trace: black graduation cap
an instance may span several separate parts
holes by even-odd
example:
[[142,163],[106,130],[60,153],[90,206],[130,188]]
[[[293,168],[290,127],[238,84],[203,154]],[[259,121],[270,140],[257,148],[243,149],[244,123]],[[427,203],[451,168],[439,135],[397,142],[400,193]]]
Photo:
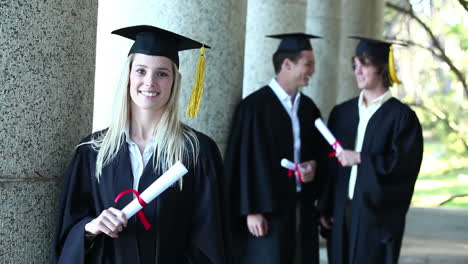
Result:
[[348,38],[360,40],[356,48],[356,54],[364,54],[368,56],[373,57],[379,60],[388,61],[389,58],[390,48],[392,44],[404,45],[401,43],[397,43],[381,40],[364,37],[358,36],[350,36]]
[[285,33],[287,34],[268,35],[267,37],[279,39],[281,39],[281,41],[277,51],[286,51],[295,52],[305,50],[312,50],[312,47],[310,43],[309,39],[318,38],[322,38],[319,36],[302,33]]
[[119,29],[112,31],[112,34],[116,34],[135,41],[128,54],[139,53],[149,55],[155,55],[168,57],[170,59],[179,67],[179,59],[178,52],[189,49],[195,49],[203,47],[211,48],[199,42],[180,35],[157,27],[146,25],[139,25]]
[[358,39],[359,41],[355,51],[356,55],[365,55],[376,59],[384,62],[388,62],[389,68],[390,77],[393,83],[401,84],[401,81],[397,77],[395,67],[393,55],[393,49],[392,45],[395,44],[404,46],[404,44],[402,43],[391,42],[387,41],[358,36],[349,36],[349,38],[354,39]]

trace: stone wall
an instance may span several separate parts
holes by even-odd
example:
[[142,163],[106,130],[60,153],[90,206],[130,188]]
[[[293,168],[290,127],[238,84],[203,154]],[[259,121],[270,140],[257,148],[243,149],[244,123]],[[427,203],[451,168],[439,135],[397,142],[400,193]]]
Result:
[[0,148],[0,258],[2,263],[44,263],[48,262],[54,229],[55,217],[60,183],[71,157],[74,147],[80,139],[91,132],[95,52],[95,41],[97,17],[97,1],[68,1],[64,0],[42,1],[7,0],[0,3],[0,19],[1,23],[0,36]]

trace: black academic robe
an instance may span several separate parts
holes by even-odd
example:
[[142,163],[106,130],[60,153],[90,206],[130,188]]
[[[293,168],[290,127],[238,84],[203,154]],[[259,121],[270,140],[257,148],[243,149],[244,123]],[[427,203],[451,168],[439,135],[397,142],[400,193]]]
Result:
[[[291,263],[294,252],[295,238],[295,215],[296,202],[300,201],[301,213],[301,229],[303,254],[302,258],[304,263],[318,263],[318,244],[316,211],[314,203],[317,198],[319,177],[313,182],[303,184],[301,195],[296,194],[296,185],[294,177],[288,177],[288,170],[281,167],[280,161],[284,158],[294,161],[294,153],[291,119],[281,103],[270,87],[266,86],[248,96],[239,104],[233,121],[225,158],[225,174],[229,184],[233,225],[234,248],[237,248],[237,261],[243,260],[243,263]],[[326,155],[322,153],[325,143],[314,126],[314,120],[320,116],[320,112],[311,99],[302,93],[297,114],[300,122],[301,142],[301,161],[319,160]],[[258,213],[264,214],[268,219],[270,226],[269,234],[262,238],[257,238],[250,234],[246,225],[246,215]]]
[[[329,172],[328,192],[324,192],[319,202],[319,209],[323,215],[333,216],[334,220],[332,231],[332,259],[331,263],[336,264],[348,263],[353,264],[372,264],[379,263],[386,264],[397,263],[404,231],[406,214],[409,207],[422,158],[423,149],[422,130],[416,114],[407,106],[395,98],[391,98],[380,107],[369,120],[365,133],[361,154],[361,162],[358,166],[358,170],[353,199],[351,203],[351,216],[349,240],[349,249],[344,248],[345,236],[345,223],[344,216],[345,204],[348,194],[348,189],[351,167],[344,167],[339,164],[336,159],[330,159],[328,168]],[[329,128],[345,149],[354,149],[359,119],[358,98],[354,98],[333,108],[329,118]],[[347,262],[342,258],[347,254],[351,261]]]
[[[130,218],[127,226],[115,240],[104,234],[99,235],[90,245],[85,239],[85,224],[95,218],[105,209],[111,207],[122,209],[134,198],[131,194],[124,195],[116,204],[113,199],[122,191],[133,188],[133,179],[128,147],[125,142],[112,162],[103,168],[100,182],[96,181],[95,170],[97,152],[88,144],[79,146],[64,180],[52,258],[52,263],[156,263],[160,264],[187,263],[226,263],[225,254],[224,226],[221,210],[220,176],[222,177],[222,161],[216,144],[208,137],[196,131],[200,149],[196,165],[187,161],[183,162],[189,172],[183,178],[183,187],[181,191],[178,183],[169,188],[142,210],[152,225],[150,230],[146,231],[137,216]],[[151,157],[140,179],[139,188],[140,193],[156,180],[162,173],[155,173]],[[89,137],[82,142],[90,141]]]

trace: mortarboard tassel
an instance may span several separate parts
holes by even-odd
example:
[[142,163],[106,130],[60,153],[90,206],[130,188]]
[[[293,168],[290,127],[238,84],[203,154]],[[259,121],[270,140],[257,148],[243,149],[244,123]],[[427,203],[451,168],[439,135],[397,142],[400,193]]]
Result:
[[186,111],[186,116],[188,119],[192,119],[197,116],[201,103],[203,92],[204,79],[205,67],[205,48],[203,45],[200,51],[200,56],[198,60],[196,74],[191,96]]
[[395,66],[394,61],[393,51],[393,47],[391,44],[389,54],[389,71],[390,77],[392,82],[397,84],[401,84],[401,82],[398,78],[396,74]]

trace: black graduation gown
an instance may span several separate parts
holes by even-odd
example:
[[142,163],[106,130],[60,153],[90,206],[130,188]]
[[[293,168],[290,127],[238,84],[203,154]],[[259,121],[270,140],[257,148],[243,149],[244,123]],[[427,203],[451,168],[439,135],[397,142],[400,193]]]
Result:
[[[287,170],[281,167],[280,161],[283,157],[294,161],[292,128],[290,117],[279,100],[270,87],[265,86],[244,99],[238,106],[233,122],[230,136],[225,157],[225,174],[229,183],[235,247],[240,249],[237,254],[248,263],[289,263],[294,252],[295,214],[296,201],[300,198],[301,206],[301,229],[303,252],[302,258],[304,263],[318,263],[318,240],[316,222],[315,202],[318,190],[319,174],[314,182],[303,184],[301,196],[297,195],[294,177],[289,178]],[[320,116],[320,112],[311,99],[305,95],[301,94],[298,112],[301,132],[301,161],[318,160],[324,157],[323,151],[325,143],[314,126],[314,120]],[[262,238],[257,238],[250,234],[246,226],[246,214],[263,213],[271,223],[279,228],[270,228],[268,236]],[[271,245],[271,250],[264,250],[260,246],[254,254],[250,254],[248,248],[259,239],[272,241],[264,242]]]
[[[329,172],[328,192],[324,192],[319,202],[319,210],[326,215],[331,215],[335,218],[332,230],[332,264],[348,263],[353,264],[397,263],[404,231],[406,213],[409,207],[422,158],[423,149],[422,130],[416,114],[407,106],[395,98],[391,98],[380,107],[370,119],[366,129],[361,154],[361,163],[358,167],[358,173],[352,203],[351,222],[349,238],[349,256],[352,262],[344,262],[343,258],[344,224],[344,209],[348,194],[348,187],[351,167],[344,167],[338,164],[337,159],[331,159],[328,166]],[[355,98],[333,108],[329,118],[329,128],[346,149],[354,150],[359,119],[358,98]]]
[[[103,169],[99,184],[95,177],[95,168],[97,153],[89,144],[78,147],[70,167],[64,180],[52,258],[52,263],[156,263],[160,264],[185,263],[225,263],[225,244],[221,206],[220,179],[222,171],[222,161],[216,144],[208,137],[196,131],[200,148],[196,166],[188,162],[183,162],[189,172],[183,178],[183,188],[180,192],[179,184],[175,184],[142,209],[152,226],[149,231],[145,231],[137,216],[132,217],[117,239],[113,239],[103,234],[96,237],[90,249],[86,244],[84,226],[106,209],[110,207],[122,209],[134,198],[131,194],[124,195],[117,204],[112,200],[122,191],[133,188],[133,179],[127,144],[122,144],[122,148],[112,162]],[[163,173],[155,173],[151,157],[140,179],[139,188],[140,194]],[[89,137],[82,142],[89,141]]]

